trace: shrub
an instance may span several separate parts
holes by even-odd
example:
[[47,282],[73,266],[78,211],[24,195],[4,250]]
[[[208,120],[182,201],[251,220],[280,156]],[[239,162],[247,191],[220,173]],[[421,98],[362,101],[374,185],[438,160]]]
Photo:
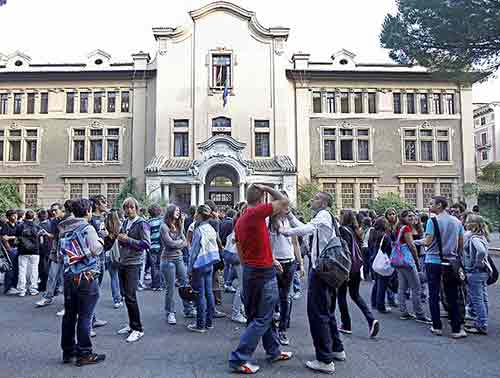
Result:
[[399,212],[405,209],[414,209],[414,206],[410,203],[401,198],[399,194],[390,192],[378,195],[378,197],[370,202],[369,209],[374,211],[380,216],[384,214],[387,209],[391,208],[395,208]]
[[15,183],[10,181],[2,181],[0,184],[0,214],[4,214],[7,210],[12,209],[16,209],[20,207],[22,203],[22,201],[18,192],[17,187]]

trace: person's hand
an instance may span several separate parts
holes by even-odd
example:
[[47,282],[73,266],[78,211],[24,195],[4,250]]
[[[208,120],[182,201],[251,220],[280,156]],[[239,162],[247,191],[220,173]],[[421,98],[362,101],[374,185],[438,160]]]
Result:
[[267,188],[265,185],[261,184],[253,184],[255,188],[256,186],[256,188],[261,191],[266,192]]
[[109,236],[109,232],[105,229],[102,229],[100,233],[103,238]]
[[117,238],[120,242],[125,242],[129,239],[128,238],[127,234],[123,233],[120,233]]
[[283,268],[280,262],[276,260],[273,260],[273,265],[278,273],[281,274],[283,273]]

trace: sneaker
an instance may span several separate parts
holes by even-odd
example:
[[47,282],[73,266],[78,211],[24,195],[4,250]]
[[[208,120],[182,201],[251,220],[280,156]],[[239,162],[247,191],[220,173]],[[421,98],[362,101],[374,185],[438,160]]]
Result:
[[226,317],[226,314],[225,313],[220,311],[216,309],[215,308],[214,317],[215,318],[222,318]]
[[287,361],[291,359],[293,355],[293,352],[281,351],[279,355],[275,357],[270,359],[271,363],[274,363],[283,361]]
[[92,324],[93,327],[96,328],[102,327],[106,325],[107,325],[108,322],[104,320],[102,320],[96,319]]
[[479,328],[474,326],[470,327],[467,327],[466,325],[465,330],[466,332],[472,334],[483,335],[487,335],[487,329],[485,328]]
[[77,358],[75,354],[76,353],[63,353],[63,357],[62,360],[63,364],[67,364],[70,363],[75,362],[76,358]]
[[123,328],[118,331],[117,332],[118,335],[123,335],[130,334],[132,331],[130,327],[128,326],[127,326]]
[[418,316],[415,320],[416,322],[430,325],[432,324],[432,320],[429,318],[425,316]]
[[97,336],[96,332],[92,329],[90,331],[90,337],[93,338]]
[[59,311],[56,313],[56,316],[61,317],[65,315],[65,309],[63,309]]
[[191,319],[196,318],[197,314],[198,313],[194,310],[184,314],[184,318],[189,319]]
[[436,329],[432,327],[430,329],[431,333],[432,333],[437,336],[442,336],[442,334],[443,334],[441,329]]
[[378,320],[374,320],[371,326],[370,327],[369,334],[370,338],[374,338],[378,335],[380,328],[380,324]]
[[35,303],[35,306],[38,307],[44,307],[49,305],[52,304],[52,299],[42,298],[41,300]]
[[455,339],[459,339],[467,337],[467,334],[464,329],[462,329],[457,333],[451,333],[451,338]]
[[116,302],[118,303],[114,303],[113,307],[115,308],[113,309],[118,309],[122,307],[123,307],[123,302]]
[[284,346],[289,345],[290,342],[287,336],[285,331],[279,331],[278,334],[278,339],[280,344]]
[[322,362],[317,360],[312,360],[314,361],[306,361],[305,366],[312,370],[313,370],[325,373],[332,374],[335,372],[335,367],[333,362],[327,363]]
[[389,307],[384,308],[386,309],[377,309],[378,312],[383,314],[387,314],[392,312],[392,309]]
[[96,354],[94,353],[86,356],[80,357],[76,360],[76,366],[81,366],[95,364],[102,362],[105,360],[105,354]]
[[280,314],[279,312],[275,312],[273,315],[273,321],[278,322],[280,319]]
[[167,316],[167,323],[171,325],[176,325],[176,318],[175,313],[169,313]]
[[210,325],[206,325],[205,329],[206,328],[208,330],[210,330],[214,329],[214,325],[212,324]]
[[401,320],[412,320],[416,319],[416,316],[412,314],[408,313],[404,314],[403,313],[400,317]]
[[231,285],[224,285],[224,291],[227,293],[236,293],[237,290]]
[[26,296],[26,292],[18,292],[17,296],[18,295],[20,297],[25,297]]
[[135,342],[142,338],[144,336],[144,332],[134,331],[136,330],[132,331],[126,340],[127,343],[130,343]]
[[247,319],[248,318],[244,317],[241,313],[236,316],[233,316],[231,319],[233,322],[241,324],[245,324],[247,323]]
[[292,295],[292,299],[294,300],[298,300],[302,297],[302,293],[299,291],[297,292]]
[[[200,328],[195,324],[189,324],[188,326],[187,324],[187,329],[190,331],[198,333],[206,333],[206,329],[204,328]],[[212,327],[213,329],[213,326]]]
[[342,326],[340,326],[339,328],[338,326],[338,331],[344,334],[350,335],[352,334],[352,330],[347,329]]
[[346,355],[345,351],[341,351],[343,352],[333,352],[333,358],[338,361],[345,361],[346,359]]
[[31,296],[35,296],[39,295],[39,291],[35,289],[33,289],[29,291],[29,293]]
[[13,287],[11,288],[4,294],[9,295],[18,295],[21,293],[17,290],[18,289]]
[[147,273],[149,274],[145,274],[144,278],[146,281],[150,281],[152,279],[151,274]]
[[243,364],[232,368],[233,372],[237,373],[246,374],[253,374],[257,373],[260,369],[261,368],[257,365],[252,364],[248,362],[247,362]]

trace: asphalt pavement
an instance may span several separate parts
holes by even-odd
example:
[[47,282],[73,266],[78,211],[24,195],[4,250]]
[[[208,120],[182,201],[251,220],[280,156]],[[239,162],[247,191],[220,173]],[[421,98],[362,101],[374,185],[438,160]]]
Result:
[[[98,317],[109,322],[107,326],[97,329],[98,336],[93,339],[95,352],[107,354],[106,362],[98,365],[79,368],[61,363],[61,352],[59,347],[61,319],[54,314],[62,308],[62,296],[57,297],[53,305],[38,309],[33,306],[38,297],[7,297],[0,294],[0,378],[93,378],[97,377],[122,378],[185,377],[202,378],[235,377],[228,369],[227,360],[230,352],[238,343],[241,327],[227,319],[217,319],[214,330],[202,335],[189,332],[185,326],[188,322],[179,313],[177,326],[167,325],[163,309],[163,293],[145,291],[138,294],[146,336],[137,343],[129,344],[115,332],[127,322],[126,309],[113,309],[109,287],[109,278],[106,277],[97,310]],[[500,349],[498,340],[500,335],[500,286],[489,287],[490,301],[490,323],[488,336],[471,336],[462,340],[449,339],[449,327],[445,327],[445,336],[437,337],[430,334],[429,326],[400,320],[397,312],[377,316],[381,323],[381,333],[374,341],[368,337],[368,327],[359,310],[350,303],[353,320],[353,335],[343,337],[348,361],[336,363],[336,377],[357,378],[480,378],[500,377]],[[315,357],[308,326],[306,311],[306,298],[302,298],[294,302],[290,332],[291,346],[282,349],[294,351],[294,357],[291,361],[271,365],[265,358],[264,350],[259,346],[255,356],[262,369],[256,376],[263,377],[325,377],[305,368],[304,362]],[[371,284],[363,281],[362,293],[367,300]],[[225,294],[225,310],[230,310],[230,294]]]

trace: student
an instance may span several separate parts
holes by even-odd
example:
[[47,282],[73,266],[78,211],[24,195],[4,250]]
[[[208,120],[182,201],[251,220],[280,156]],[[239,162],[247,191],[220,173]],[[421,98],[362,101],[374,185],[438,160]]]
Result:
[[[277,333],[273,321],[273,311],[279,299],[276,271],[280,269],[279,263],[273,259],[268,232],[265,221],[267,217],[278,213],[288,207],[288,200],[279,192],[267,186],[252,184],[247,190],[247,200],[248,206],[236,224],[236,239],[243,268],[242,282],[243,290],[243,300],[247,317],[247,327],[242,333],[238,347],[230,355],[229,364],[235,373],[254,374],[261,368],[251,362],[252,356],[256,349],[261,338],[266,352],[272,362],[289,360],[293,353],[281,351]],[[273,203],[262,203],[267,192],[273,199]]]
[[151,235],[151,246],[148,252],[151,262],[151,289],[154,291],[160,291],[164,289],[165,285],[163,276],[160,269],[161,253],[161,241],[160,230],[163,220],[161,216],[162,210],[160,206],[155,203],[148,208],[148,212],[150,217],[148,221]]
[[346,242],[351,254],[352,264],[351,270],[349,274],[349,278],[338,290],[338,295],[337,299],[341,316],[341,324],[339,331],[346,334],[352,334],[352,326],[347,301],[347,294],[348,290],[352,300],[362,312],[366,319],[368,324],[370,338],[376,337],[379,331],[380,326],[378,320],[376,320],[359,292],[361,280],[361,274],[362,258],[360,245],[361,245],[363,234],[357,223],[356,219],[352,210],[343,210],[341,213],[341,223],[340,232],[341,236]]
[[[107,213],[104,224],[107,234],[104,240],[105,241],[104,248],[106,256],[106,270],[109,272],[113,304],[115,309],[123,307],[122,296],[120,291],[119,272],[119,261],[116,261],[116,257],[119,257],[119,243],[117,239],[119,232],[120,234],[121,223],[116,210],[114,209]],[[111,255],[115,253],[115,258]]]
[[[368,245],[371,254],[370,267],[379,250],[386,254],[389,258],[392,248],[392,243],[389,232],[389,225],[385,217],[380,217],[375,220],[373,228],[370,234]],[[386,293],[387,286],[391,277],[383,276],[373,271],[372,272],[374,279],[371,296],[371,301],[372,309],[377,309],[377,311],[384,314],[391,312],[390,307],[387,307],[385,303]]]
[[12,263],[12,270],[5,273],[4,280],[4,294],[9,295],[17,295],[20,293],[17,289],[19,273],[18,267],[18,251],[16,243],[17,217],[17,211],[12,209],[7,211],[6,214],[7,222],[4,223],[0,231],[1,242],[2,242],[9,256]]
[[[27,291],[32,296],[38,295],[38,289],[37,291],[38,281],[39,249],[39,234],[40,230],[39,226],[34,224],[35,213],[31,209],[25,212],[25,218],[23,222],[16,227],[16,235],[18,242],[18,257],[19,271],[17,291],[19,292],[19,297],[24,297]],[[29,278],[30,286],[26,288],[27,280],[27,273],[30,272]]]
[[[431,324],[431,320],[426,317],[422,304],[421,293],[421,284],[419,276],[420,266],[420,262],[416,246],[414,242],[413,235],[414,213],[409,210],[404,210],[400,213],[399,220],[400,223],[396,231],[398,235],[399,241],[401,248],[408,249],[412,257],[412,261],[408,267],[400,267],[396,268],[398,273],[399,291],[398,290],[401,315],[399,319],[406,320],[410,320],[414,319],[418,322],[426,324]],[[407,295],[408,288],[411,292],[411,297],[413,304],[413,308],[414,314],[409,312],[406,305]]]
[[188,272],[191,276],[192,288],[200,294],[196,302],[196,323],[186,326],[191,331],[201,333],[205,333],[207,329],[212,329],[215,310],[215,302],[212,287],[213,264],[219,261],[219,251],[217,241],[217,235],[209,222],[212,210],[206,205],[201,205],[197,211],[198,223],[194,230],[192,246],[191,245],[189,256]]
[[130,343],[138,341],[144,336],[144,332],[140,316],[140,312],[137,300],[137,290],[140,271],[143,263],[144,251],[150,248],[150,232],[149,227],[145,219],[139,216],[139,205],[137,200],[133,197],[129,197],[124,200],[122,207],[126,216],[119,234],[117,238],[119,242],[120,256],[119,276],[122,295],[125,299],[129,320],[129,325],[119,330],[117,334],[124,335],[128,335],[126,341]]
[[[76,357],[76,365],[80,366],[100,363],[104,361],[106,356],[102,354],[97,354],[93,352],[90,333],[92,319],[99,296],[98,276],[100,272],[99,266],[96,270],[91,269],[79,274],[72,274],[70,269],[66,269],[64,276],[64,303],[65,313],[62,319],[61,347],[63,352],[63,363],[71,363]],[[68,218],[59,224],[60,235],[67,237],[83,226],[88,225],[83,231],[85,246],[93,256],[99,256],[102,252],[102,245],[99,241],[97,233],[89,224],[92,214],[92,205],[88,199],[78,199],[72,203],[74,217]]]
[[[183,230],[183,223],[180,210],[178,206],[172,204],[167,207],[163,223],[160,227],[161,247],[161,261],[160,268],[163,275],[166,288],[165,291],[165,311],[168,324],[173,325],[177,324],[175,308],[175,296],[176,290],[175,283],[177,278],[180,286],[186,286],[188,282],[187,272],[183,260],[183,250],[187,245]],[[185,301],[183,302],[184,310],[184,318],[195,318],[194,309],[192,303]]]
[[472,309],[475,316],[472,325],[466,326],[465,331],[472,334],[487,335],[488,329],[488,300],[487,281],[489,277],[486,264],[487,262],[489,246],[488,243],[488,231],[487,226],[483,218],[478,215],[474,214],[468,216],[466,223],[467,232],[465,236],[464,249],[464,269],[467,275],[467,281],[468,293]]
[[48,218],[48,211],[44,209],[39,210],[37,215],[38,221],[38,225],[41,229],[41,233],[39,237],[39,251],[40,255],[38,273],[39,271],[39,276],[38,291],[42,292],[46,291],[49,269],[49,254],[51,249],[52,241],[49,235],[51,231],[51,222]]

